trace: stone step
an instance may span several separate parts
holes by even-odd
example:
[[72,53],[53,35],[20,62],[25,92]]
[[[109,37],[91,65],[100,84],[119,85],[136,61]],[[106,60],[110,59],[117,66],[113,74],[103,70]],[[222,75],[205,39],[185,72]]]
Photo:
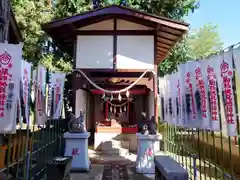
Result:
[[131,142],[122,140],[121,143],[121,147],[127,149],[129,149],[130,143]]
[[102,154],[105,155],[120,155],[124,156],[128,154],[129,154],[129,150],[128,149],[120,148],[116,148],[118,149],[112,148],[114,149],[104,150],[103,149]]
[[121,141],[112,140],[110,141],[106,141],[101,144],[101,148],[102,150],[106,150],[114,148],[121,148],[122,146],[121,145]]

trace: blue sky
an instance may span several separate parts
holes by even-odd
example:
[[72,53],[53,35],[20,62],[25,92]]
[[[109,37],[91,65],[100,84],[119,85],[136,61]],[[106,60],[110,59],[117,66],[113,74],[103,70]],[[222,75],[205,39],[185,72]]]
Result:
[[201,27],[205,24],[208,23],[212,23],[218,25],[218,30],[221,37],[221,39],[224,43],[224,47],[226,47],[236,43],[240,41],[240,0],[200,0],[200,8],[193,13],[194,14],[190,14],[185,18],[186,22],[190,23],[191,30],[192,29],[197,29]]

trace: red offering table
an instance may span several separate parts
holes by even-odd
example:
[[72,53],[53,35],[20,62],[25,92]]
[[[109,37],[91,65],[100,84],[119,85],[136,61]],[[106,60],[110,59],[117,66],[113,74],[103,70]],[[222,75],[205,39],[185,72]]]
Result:
[[136,127],[112,127],[108,126],[110,127],[104,126],[99,126],[97,127],[96,128],[96,133],[121,133],[132,134],[136,134],[138,130],[138,128]]
[[108,126],[110,127],[104,126],[98,126],[100,127],[96,127],[96,133],[121,133],[121,127],[114,127]]
[[138,128],[136,127],[123,127],[122,129],[122,133],[131,134],[136,134],[138,130]]

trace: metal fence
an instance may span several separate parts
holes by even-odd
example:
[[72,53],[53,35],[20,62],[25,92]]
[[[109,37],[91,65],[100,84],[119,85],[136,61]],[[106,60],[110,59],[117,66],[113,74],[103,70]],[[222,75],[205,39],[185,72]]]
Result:
[[62,140],[63,136],[62,136],[65,131],[64,127],[68,127],[61,124],[66,120],[48,120],[45,126],[32,125],[29,127],[18,127],[17,133],[13,134],[1,135],[2,142],[0,144],[0,180],[9,180],[7,179],[15,180],[28,179],[34,180],[43,179],[47,171],[47,162],[52,159],[52,158],[63,154],[62,150],[64,145]]
[[164,129],[165,141],[164,146],[166,153],[174,158],[178,162],[188,171],[190,175],[190,179],[196,180],[198,179],[203,180],[208,179],[217,180],[221,179],[227,180],[240,179],[240,149],[238,145],[236,145],[235,139],[231,139],[230,137],[224,137],[222,133],[218,133],[211,131],[195,129],[185,129],[170,125],[166,125]]
[[[176,160],[188,171],[190,175],[190,179],[196,180],[215,179],[220,180],[218,179],[227,180],[240,179],[240,122],[239,118],[240,100],[240,79],[236,72],[236,67],[235,63],[236,61],[233,48],[236,45],[234,45],[229,48],[225,48],[232,52],[232,64],[233,68],[232,87],[234,98],[234,104],[236,112],[236,118],[237,136],[233,137],[227,136],[227,130],[225,112],[226,101],[223,89],[221,93],[217,86],[217,92],[218,100],[217,105],[220,110],[219,114],[220,132],[216,132],[214,131],[197,129],[178,127],[176,125],[168,124],[169,123],[162,124],[160,129],[163,134],[164,140],[164,149],[168,155],[172,156]],[[223,99],[221,101],[220,95]],[[207,60],[210,61],[211,57]],[[223,51],[219,52],[223,54]]]
[[[167,154],[171,156],[184,167],[188,171],[190,175],[190,179],[195,180],[204,180],[208,179],[217,180],[231,180],[240,179],[240,149],[239,122],[239,118],[237,115],[237,122],[238,136],[234,137],[226,136],[226,124],[224,124],[223,116],[220,111],[220,132],[213,132],[215,131],[197,129],[177,127],[176,125],[164,124],[162,126],[161,131],[164,135],[164,149]],[[235,105],[236,109],[239,109],[238,105],[240,104],[240,83],[234,76],[233,81],[233,87],[235,98]],[[218,105],[223,110],[224,103],[219,100]],[[222,94],[218,92],[218,97]],[[235,113],[238,115],[238,112]]]

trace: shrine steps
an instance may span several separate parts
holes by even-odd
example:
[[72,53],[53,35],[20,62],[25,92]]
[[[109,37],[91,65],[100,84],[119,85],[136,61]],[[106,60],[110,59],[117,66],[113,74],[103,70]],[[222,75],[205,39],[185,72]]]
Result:
[[125,156],[129,154],[129,148],[126,147],[129,147],[129,142],[125,141],[126,142],[115,140],[109,140],[111,141],[106,141],[102,143],[101,148],[101,152],[103,155],[120,156]]
[[106,155],[117,156],[125,156],[129,154],[129,150],[128,149],[120,148],[113,148],[111,149],[110,149],[102,151],[102,155]]
[[121,147],[127,149],[129,149],[130,152],[136,152],[137,150],[137,139],[136,134],[132,134],[114,133],[94,133],[94,150],[101,151],[106,147],[103,146],[109,146],[110,143],[110,147],[112,146]]

